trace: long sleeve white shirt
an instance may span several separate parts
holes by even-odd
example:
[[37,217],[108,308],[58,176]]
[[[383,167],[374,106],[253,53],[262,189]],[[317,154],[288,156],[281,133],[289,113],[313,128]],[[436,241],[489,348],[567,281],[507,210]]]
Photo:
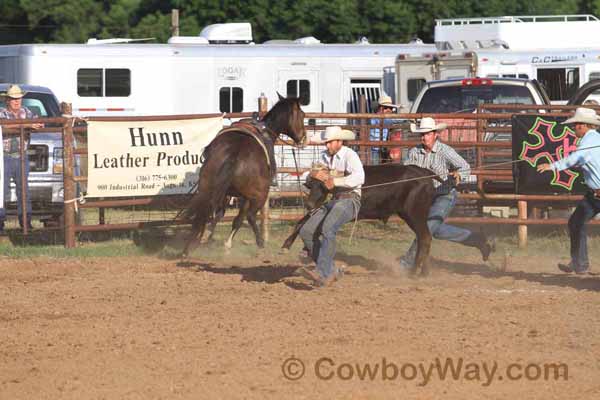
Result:
[[345,146],[343,146],[335,155],[330,156],[326,149],[321,155],[321,160],[328,167],[330,171],[335,171],[335,176],[333,180],[335,188],[343,188],[361,195],[361,188],[365,180],[365,175],[363,166],[357,153]]

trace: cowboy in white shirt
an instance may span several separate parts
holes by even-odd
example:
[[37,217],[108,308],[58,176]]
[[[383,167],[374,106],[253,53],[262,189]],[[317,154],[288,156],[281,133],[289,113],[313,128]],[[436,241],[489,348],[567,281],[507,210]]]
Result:
[[312,177],[323,182],[326,187],[334,194],[333,199],[321,207],[304,224],[299,233],[309,254],[316,263],[316,272],[306,269],[301,270],[302,274],[309,279],[313,280],[317,286],[325,286],[333,282],[340,277],[340,272],[334,266],[334,257],[336,249],[336,234],[342,225],[352,220],[357,216],[360,206],[361,187],[364,182],[365,176],[363,166],[357,153],[343,144],[343,140],[354,140],[355,136],[352,131],[345,130],[338,126],[326,128],[323,139],[327,148],[321,155],[321,162],[327,166],[329,170],[322,170],[311,173]]

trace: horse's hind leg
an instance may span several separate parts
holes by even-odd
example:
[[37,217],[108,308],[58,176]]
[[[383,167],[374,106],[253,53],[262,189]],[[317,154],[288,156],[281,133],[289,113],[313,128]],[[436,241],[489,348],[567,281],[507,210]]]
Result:
[[[260,209],[265,201],[249,200],[250,205],[247,218],[249,223],[253,230],[255,237],[257,245],[260,249],[264,247],[264,241],[262,233],[260,229],[258,228],[256,218],[257,220],[257,214]],[[268,202],[268,198],[264,200]]]
[[186,242],[182,255],[183,258],[187,258],[191,251],[193,251],[198,245],[202,238],[206,224],[206,221],[197,218],[194,222],[192,226],[192,232],[189,238]]
[[214,233],[217,224],[221,221],[225,214],[225,206],[224,208],[220,208],[215,214],[211,220],[207,230],[208,230],[208,235],[205,239],[201,240],[201,243],[206,243],[212,240]]
[[249,203],[244,199],[240,197],[240,210],[238,214],[234,220],[232,226],[232,230],[227,240],[224,244],[226,248],[231,249],[232,247],[232,242],[234,237],[240,228],[246,215],[248,211],[248,207]]

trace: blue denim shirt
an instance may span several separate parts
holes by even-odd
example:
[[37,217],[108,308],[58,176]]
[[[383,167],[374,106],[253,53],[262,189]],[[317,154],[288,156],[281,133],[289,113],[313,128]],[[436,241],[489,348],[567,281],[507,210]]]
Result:
[[590,189],[600,189],[600,133],[593,129],[588,131],[579,142],[576,149],[566,157],[551,164],[552,168],[557,171],[561,171],[576,166],[582,169],[586,184]]
[[[384,141],[389,139],[389,129],[386,127],[383,128],[382,133],[380,127],[380,118],[374,118],[370,120],[370,125],[378,127],[370,128],[370,139],[375,141],[384,140]],[[384,126],[387,126],[393,123],[393,119],[383,119]],[[380,137],[381,132],[382,134]]]

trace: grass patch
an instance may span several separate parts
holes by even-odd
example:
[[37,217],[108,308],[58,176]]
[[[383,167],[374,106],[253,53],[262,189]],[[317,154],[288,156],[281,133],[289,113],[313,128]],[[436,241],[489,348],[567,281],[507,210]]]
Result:
[[89,242],[83,243],[79,243],[77,247],[73,249],[67,249],[62,245],[15,245],[9,242],[4,242],[0,243],[0,254],[6,257],[13,258],[23,258],[46,257],[54,258],[93,257],[113,257],[142,255],[145,253],[130,240],[114,239],[109,241],[96,243]]
[[[174,227],[170,228],[160,228],[135,232],[104,233],[93,236],[81,236],[76,249],[65,249],[62,244],[53,245],[41,242],[31,242],[18,237],[0,243],[0,254],[13,258],[52,257],[56,258],[73,257],[109,257],[149,255],[167,259],[179,258],[190,228]],[[408,248],[414,237],[413,233],[403,224],[392,222],[386,225],[378,221],[360,221],[353,229],[353,223],[345,224],[338,234],[336,258],[351,264],[366,267],[377,264],[396,264],[398,259]],[[275,223],[271,225],[270,238],[263,249],[258,249],[251,229],[245,224],[235,237],[233,249],[227,251],[223,245],[230,232],[230,223],[218,225],[212,242],[200,245],[190,256],[210,263],[226,262],[233,264],[243,262],[247,264],[249,259],[255,259],[257,263],[284,264],[297,261],[302,245],[299,237],[289,253],[281,252],[281,245],[292,229],[292,223]],[[485,233],[496,238],[498,251],[525,257],[540,256],[568,260],[569,254],[569,238],[564,228],[530,227],[527,249],[518,249],[517,227],[486,227]],[[477,250],[452,243],[433,239],[432,253],[434,257],[459,260],[463,257],[477,257]],[[600,229],[589,229],[588,246],[591,260],[600,259]]]

